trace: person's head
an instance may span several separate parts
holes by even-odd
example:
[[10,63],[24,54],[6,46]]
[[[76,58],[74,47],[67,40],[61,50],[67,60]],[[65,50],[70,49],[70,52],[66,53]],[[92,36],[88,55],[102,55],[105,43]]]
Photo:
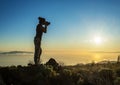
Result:
[[39,17],[38,16],[39,23],[44,24],[45,22],[45,18]]

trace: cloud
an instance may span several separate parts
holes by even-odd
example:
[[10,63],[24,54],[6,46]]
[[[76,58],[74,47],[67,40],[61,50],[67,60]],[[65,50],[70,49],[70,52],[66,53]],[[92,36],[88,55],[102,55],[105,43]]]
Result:
[[89,53],[120,53],[120,51],[92,51]]

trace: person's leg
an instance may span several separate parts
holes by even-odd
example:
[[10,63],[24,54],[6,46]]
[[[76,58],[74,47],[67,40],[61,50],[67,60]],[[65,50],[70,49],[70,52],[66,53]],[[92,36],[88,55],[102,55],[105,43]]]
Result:
[[36,56],[37,58],[37,42],[35,37],[34,40],[34,44],[35,48],[34,57],[34,61],[36,65],[37,63],[36,58],[37,60]]
[[42,53],[42,48],[40,46],[39,51],[38,63],[39,61],[40,63],[40,57]]
[[39,54],[39,45],[40,47],[39,39],[34,38],[36,39],[34,39],[35,50],[34,57],[34,61],[36,65],[40,62],[38,62]]

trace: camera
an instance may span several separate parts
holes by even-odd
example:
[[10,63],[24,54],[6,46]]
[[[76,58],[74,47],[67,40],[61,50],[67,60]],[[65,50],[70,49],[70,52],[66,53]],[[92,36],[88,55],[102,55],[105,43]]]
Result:
[[39,17],[38,16],[39,21],[43,23],[43,24],[47,26],[50,25],[50,22],[46,21],[45,18]]
[[44,24],[47,26],[50,25],[50,22],[47,21],[46,20]]

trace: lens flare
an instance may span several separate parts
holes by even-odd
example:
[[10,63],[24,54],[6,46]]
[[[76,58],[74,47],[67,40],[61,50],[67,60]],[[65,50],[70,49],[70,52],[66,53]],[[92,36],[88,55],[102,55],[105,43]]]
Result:
[[98,36],[94,38],[94,42],[97,44],[101,44],[102,42],[102,38]]

